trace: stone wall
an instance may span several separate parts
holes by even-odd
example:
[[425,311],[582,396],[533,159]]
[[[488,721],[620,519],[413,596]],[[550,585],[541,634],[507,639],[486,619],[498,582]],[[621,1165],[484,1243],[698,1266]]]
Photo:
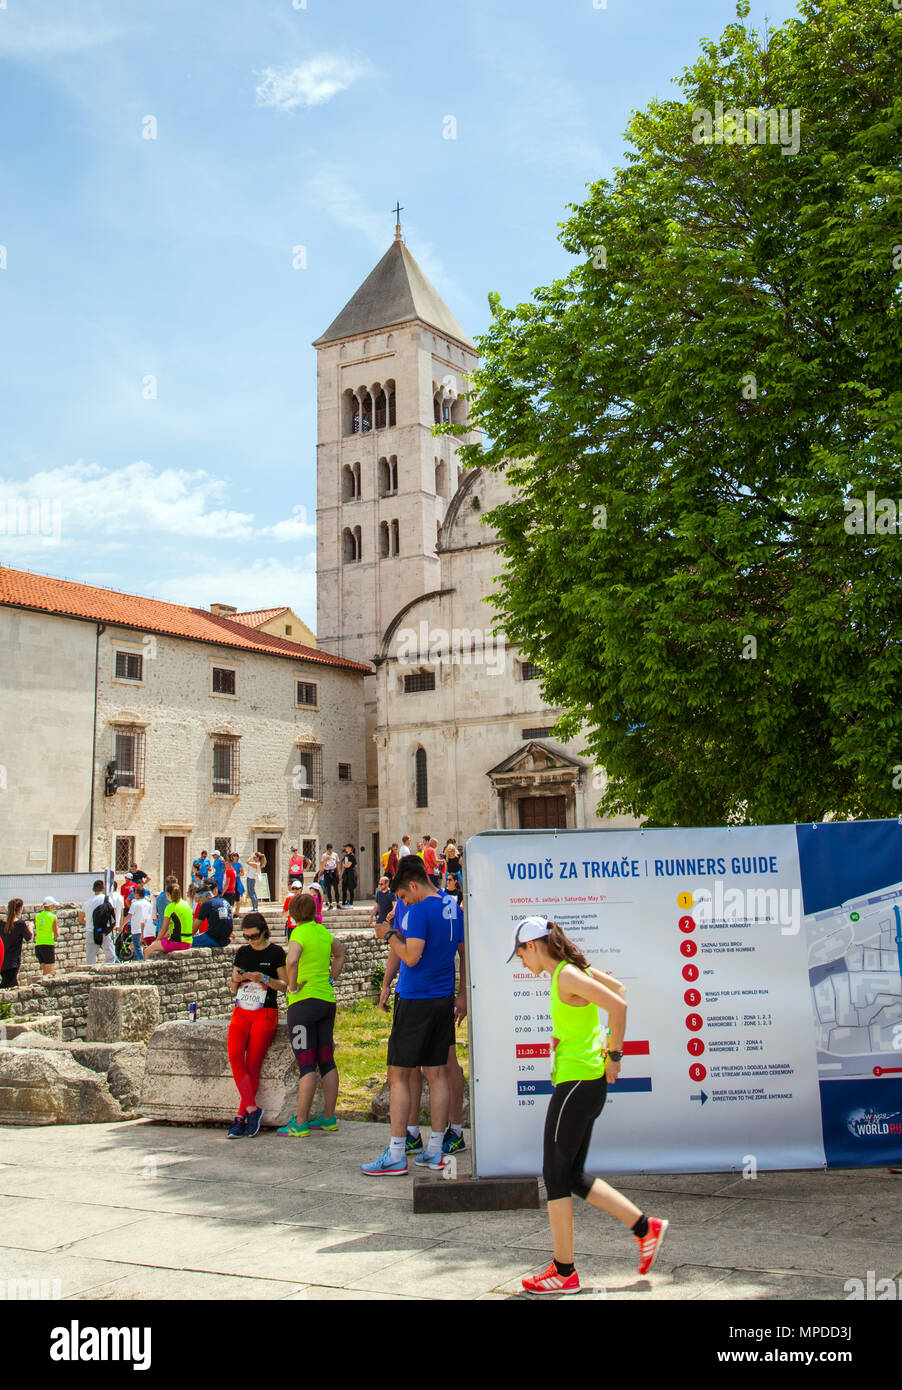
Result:
[[[234,1001],[227,987],[236,946],[219,951],[202,948],[173,954],[143,962],[87,967],[84,963],[84,928],[62,922],[68,916],[74,925],[75,911],[57,910],[61,933],[57,953],[57,974],[39,983],[30,983],[0,992],[0,1000],[12,1005],[14,1015],[61,1014],[64,1040],[85,1039],[89,990],[94,985],[155,985],[160,991],[160,1021],[187,1019],[189,1003],[196,1003],[199,1018],[230,1016]],[[385,964],[388,950],[369,931],[341,932],[341,939],[347,946],[346,963],[336,991],[339,1006],[361,998],[378,998],[372,983],[373,971]],[[26,945],[23,952],[23,973],[33,977],[36,969],[32,945]],[[26,910],[25,915],[30,921],[34,910]]]

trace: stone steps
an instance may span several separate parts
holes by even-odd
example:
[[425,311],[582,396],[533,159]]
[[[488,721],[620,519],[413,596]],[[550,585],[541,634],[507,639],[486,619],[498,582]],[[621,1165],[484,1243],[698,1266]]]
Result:
[[[362,930],[366,928],[373,904],[370,900],[353,909],[341,908],[332,910],[324,909],[323,922],[331,931],[340,930]],[[267,921],[271,932],[283,928],[285,917],[279,905],[260,903],[260,911]]]

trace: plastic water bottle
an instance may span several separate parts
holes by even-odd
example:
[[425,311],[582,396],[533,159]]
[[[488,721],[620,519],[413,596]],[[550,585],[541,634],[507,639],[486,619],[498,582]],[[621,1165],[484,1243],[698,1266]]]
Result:
[[188,1011],[189,1021],[194,1024],[197,1020],[197,1004],[193,1002],[189,1004]]

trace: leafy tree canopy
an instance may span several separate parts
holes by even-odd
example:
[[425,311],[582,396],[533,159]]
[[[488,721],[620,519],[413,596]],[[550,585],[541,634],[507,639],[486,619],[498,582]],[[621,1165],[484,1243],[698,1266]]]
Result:
[[465,449],[466,462],[505,471],[516,493],[487,518],[499,529],[506,563],[499,590],[504,629],[543,668],[545,697],[570,712],[559,728],[566,738],[585,732],[590,753],[609,775],[599,811],[648,817],[649,824],[759,823],[896,814],[902,805],[902,669],[902,448],[902,15],[889,0],[802,0],[800,16],[768,35],[746,30],[745,10],[680,78],[681,100],[657,101],[631,118],[625,168],[596,183],[562,226],[561,242],[578,260],[568,275],[511,310],[490,295],[494,319],[482,341],[471,416],[491,442]]

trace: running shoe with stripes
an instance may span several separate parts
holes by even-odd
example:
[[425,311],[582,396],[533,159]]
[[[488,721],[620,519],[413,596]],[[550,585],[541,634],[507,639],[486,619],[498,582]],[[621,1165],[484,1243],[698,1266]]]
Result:
[[442,1151],[446,1154],[452,1154],[464,1151],[466,1147],[464,1139],[462,1134],[458,1135],[449,1125],[444,1134],[442,1144]]
[[255,1137],[259,1134],[264,1113],[263,1107],[259,1107],[255,1110],[246,1114],[246,1137]]
[[412,1136],[409,1129],[406,1134],[406,1155],[422,1153],[424,1147],[421,1135]]
[[309,1128],[312,1130],[321,1130],[327,1132],[332,1132],[338,1129],[337,1117],[333,1116],[328,1118],[323,1115],[312,1117],[309,1122]]
[[397,1161],[392,1159],[390,1145],[383,1152],[378,1159],[366,1164],[361,1165],[361,1171],[368,1176],[382,1176],[407,1175],[408,1167],[406,1155]]
[[429,1153],[428,1149],[417,1154],[414,1160],[415,1165],[428,1167],[430,1170],[437,1171],[447,1167],[447,1160],[445,1155],[440,1148],[436,1153]]
[[285,1126],[278,1128],[276,1132],[278,1136],[287,1137],[309,1137],[310,1131],[310,1125],[306,1122],[299,1122],[294,1115]]
[[540,1274],[532,1277],[522,1279],[522,1286],[526,1292],[536,1294],[562,1294],[579,1293],[580,1287],[578,1275],[575,1270],[570,1276],[562,1276],[558,1272],[553,1258],[547,1269]]
[[658,1255],[669,1225],[668,1221],[655,1218],[648,1218],[648,1234],[643,1238],[635,1237],[639,1246],[639,1257],[638,1274],[643,1275],[650,1271]]

